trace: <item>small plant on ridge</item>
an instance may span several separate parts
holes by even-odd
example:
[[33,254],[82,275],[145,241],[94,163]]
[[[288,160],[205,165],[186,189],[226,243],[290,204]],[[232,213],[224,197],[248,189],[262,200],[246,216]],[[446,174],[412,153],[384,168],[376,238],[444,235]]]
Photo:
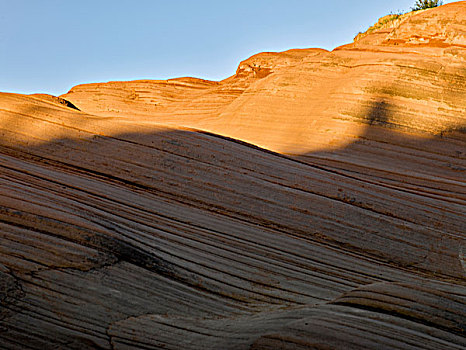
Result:
[[443,2],[439,0],[417,0],[414,7],[411,9],[414,11],[437,7],[443,4]]

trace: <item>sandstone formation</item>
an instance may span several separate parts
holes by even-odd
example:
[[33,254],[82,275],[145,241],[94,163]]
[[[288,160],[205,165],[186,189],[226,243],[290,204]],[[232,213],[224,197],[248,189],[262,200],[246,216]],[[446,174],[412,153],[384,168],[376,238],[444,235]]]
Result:
[[310,49],[258,54],[240,63],[235,75],[220,82],[189,78],[155,81],[115,82],[79,85],[60,97],[0,93],[0,349],[464,349],[466,316],[466,0],[429,10],[384,18],[366,33],[358,35],[354,43],[332,50]]

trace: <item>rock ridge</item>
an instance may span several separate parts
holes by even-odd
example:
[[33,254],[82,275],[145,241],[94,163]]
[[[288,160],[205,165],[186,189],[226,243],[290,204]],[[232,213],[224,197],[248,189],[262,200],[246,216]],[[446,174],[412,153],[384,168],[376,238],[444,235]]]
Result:
[[466,6],[465,0],[389,21],[382,19],[370,33],[332,51],[305,49],[260,53],[241,62],[235,74],[219,82],[193,78],[81,84],[61,96],[0,93],[0,349],[216,349],[465,349],[466,275],[464,256],[466,249],[466,71],[464,39]]

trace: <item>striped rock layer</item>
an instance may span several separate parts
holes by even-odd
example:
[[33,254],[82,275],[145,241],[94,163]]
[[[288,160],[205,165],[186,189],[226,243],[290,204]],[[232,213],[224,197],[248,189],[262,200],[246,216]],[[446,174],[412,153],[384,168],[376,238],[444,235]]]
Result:
[[466,2],[462,1],[420,12],[383,19],[352,43],[331,51],[310,49],[258,54],[242,62],[234,76],[219,82],[190,78],[156,81],[116,82],[80,85],[61,97],[0,93],[0,349],[464,349],[466,316]]

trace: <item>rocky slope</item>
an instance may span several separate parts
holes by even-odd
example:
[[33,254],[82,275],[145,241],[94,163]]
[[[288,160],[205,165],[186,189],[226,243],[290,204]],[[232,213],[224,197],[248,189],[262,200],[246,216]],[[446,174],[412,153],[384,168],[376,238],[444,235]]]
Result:
[[466,187],[465,180],[466,160],[466,1],[404,16],[377,26],[356,41],[330,52],[314,49],[259,54],[241,62],[235,75],[218,83],[192,78],[79,85],[63,96],[0,94],[0,348],[11,349],[361,349],[462,349],[466,346],[465,329],[466,309]]

